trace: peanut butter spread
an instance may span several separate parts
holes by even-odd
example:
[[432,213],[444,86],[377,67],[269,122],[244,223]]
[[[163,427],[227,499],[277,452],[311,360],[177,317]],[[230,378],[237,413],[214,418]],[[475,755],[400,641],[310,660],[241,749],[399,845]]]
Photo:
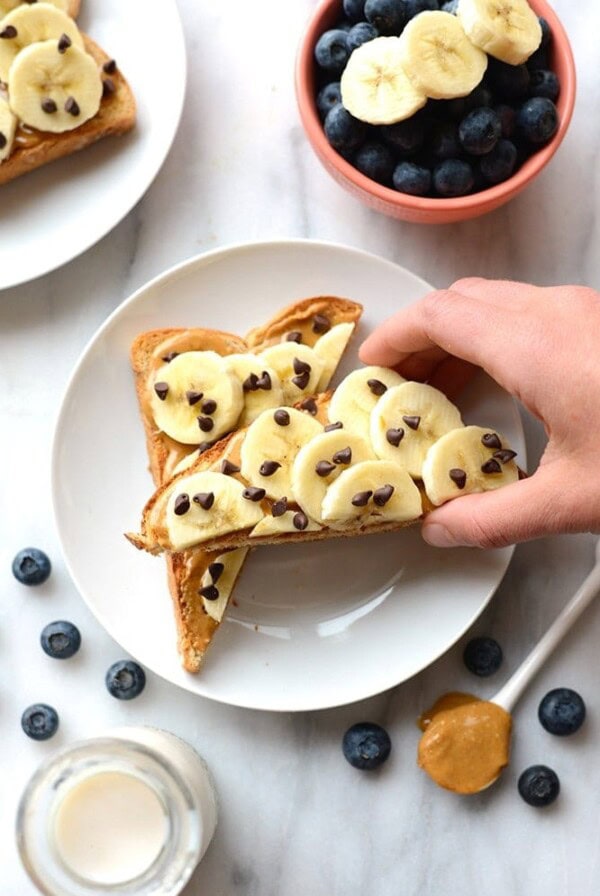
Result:
[[419,726],[424,733],[420,741],[418,751],[418,763],[439,786],[460,794],[476,793],[493,783],[509,761],[512,720],[510,714],[496,704],[464,693],[450,693],[441,697],[419,720]]

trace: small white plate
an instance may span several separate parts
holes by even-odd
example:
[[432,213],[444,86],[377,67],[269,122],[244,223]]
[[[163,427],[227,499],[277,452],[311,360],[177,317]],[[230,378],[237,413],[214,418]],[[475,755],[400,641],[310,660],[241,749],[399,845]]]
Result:
[[[345,371],[357,365],[357,348],[365,334],[394,311],[429,291],[425,281],[381,258],[342,246],[306,241],[285,241],[234,246],[199,256],[158,277],[122,304],[100,329],[82,355],[66,391],[54,436],[53,493],[57,524],[68,567],[85,601],[113,637],[131,654],[156,673],[193,692],[231,704],[260,709],[293,711],[319,709],[356,701],[400,683],[431,663],[460,637],[486,605],[503,576],[511,556],[511,549],[490,552],[434,550],[423,543],[418,530],[304,545],[257,548],[248,559],[230,608],[199,676],[187,675],[181,668],[175,645],[175,629],[162,559],[136,552],[121,533],[138,527],[141,508],[152,491],[137,403],[127,357],[131,340],[143,330],[172,326],[204,326],[243,333],[289,302],[312,295],[329,294],[350,297],[365,304],[364,320],[344,363]],[[458,402],[467,420],[497,429],[508,437],[525,465],[524,439],[514,402],[492,381],[482,376]]]
[[0,289],[18,285],[58,268],[88,249],[117,225],[143,195],[162,166],[176,133],[183,105],[186,79],[186,54],[182,28],[175,0],[162,0],[150,12],[148,0],[84,0],[78,23],[117,63],[130,84],[137,102],[137,123],[135,129],[124,137],[109,138],[70,156],[42,167],[1,187],[0,242],[3,251],[0,269]]

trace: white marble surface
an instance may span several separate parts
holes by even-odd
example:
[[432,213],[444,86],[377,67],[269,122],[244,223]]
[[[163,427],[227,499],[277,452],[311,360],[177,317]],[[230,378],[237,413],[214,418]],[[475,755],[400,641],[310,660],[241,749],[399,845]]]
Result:
[[[328,179],[306,143],[296,115],[292,79],[294,52],[313,0],[230,0],[226,3],[180,0],[189,52],[189,88],[182,125],[166,165],[142,202],[112,234],[83,256],[49,277],[0,294],[0,463],[5,476],[0,524],[0,766],[0,891],[3,896],[34,896],[13,847],[13,817],[18,792],[39,761],[58,747],[107,725],[148,723],[166,726],[194,743],[215,772],[223,811],[216,838],[188,889],[187,896],[297,896],[347,896],[407,894],[458,896],[547,896],[586,896],[600,887],[598,824],[600,713],[598,657],[600,608],[591,609],[517,708],[513,764],[498,787],[482,796],[462,801],[434,788],[415,767],[416,713],[442,690],[478,686],[461,670],[460,645],[416,679],[363,704],[315,714],[273,715],[227,708],[178,691],[150,674],[145,694],[129,705],[116,703],[104,690],[103,673],[122,653],[82,605],[63,567],[53,527],[49,488],[49,450],[53,421],[69,371],[88,338],[123,298],[161,270],[200,251],[230,242],[284,236],[316,237],[357,245],[402,263],[440,287],[461,275],[508,276],[540,283],[577,282],[600,286],[598,164],[597,42],[600,14],[593,0],[555,0],[572,39],[579,68],[580,88],[574,121],[562,150],[544,175],[508,207],[478,221],[434,230],[393,222],[363,208]],[[497,636],[505,648],[506,662],[497,683],[515,667],[565,602],[592,563],[591,537],[554,538],[519,548],[500,592],[473,631]],[[365,717],[385,723],[393,737],[393,757],[379,775],[361,775],[345,763],[338,744],[347,725]],[[589,719],[582,733],[565,742],[546,734],[535,719],[538,700],[550,687],[575,686],[588,701]],[[518,771],[534,761],[551,764],[561,776],[564,791],[553,809],[538,813],[521,802],[515,790]],[[80,626],[85,643],[79,655],[64,665],[44,656],[37,645],[40,628],[53,618],[70,618]],[[28,543],[44,547],[54,560],[54,575],[46,586],[28,591],[13,581],[9,565],[14,552]],[[58,706],[63,721],[59,735],[44,745],[23,737],[18,723],[23,707],[40,699]],[[544,441],[539,425],[527,420],[530,453],[535,459]],[[486,696],[498,686],[495,680],[478,688]]]

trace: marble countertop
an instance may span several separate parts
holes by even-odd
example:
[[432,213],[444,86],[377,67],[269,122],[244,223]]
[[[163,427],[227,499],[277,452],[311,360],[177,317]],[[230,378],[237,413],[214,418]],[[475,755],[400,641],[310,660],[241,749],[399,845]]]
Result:
[[[185,893],[189,896],[298,896],[346,896],[444,893],[448,896],[547,896],[584,896],[600,887],[600,843],[597,832],[600,768],[599,681],[600,608],[591,608],[524,697],[517,710],[513,762],[501,782],[490,792],[463,801],[437,789],[415,768],[417,711],[447,687],[493,693],[497,681],[474,683],[462,669],[460,644],[417,678],[362,704],[313,714],[271,714],[234,709],[183,693],[151,674],[144,695],[129,705],[112,700],[103,687],[104,670],[123,654],[82,604],[61,560],[50,504],[49,449],[54,419],[68,374],[88,338],[125,296],[170,265],[225,243],[284,236],[321,238],[361,247],[404,265],[439,287],[463,275],[505,276],[545,284],[572,282],[600,286],[598,161],[597,42],[600,14],[593,0],[554,2],[573,42],[580,80],[577,108],[567,140],[547,171],[511,205],[477,221],[432,229],[392,221],[364,208],[337,186],[322,169],[304,138],[295,108],[292,77],[294,53],[313,0],[214,3],[180,0],[189,57],[189,85],[182,123],[170,155],[147,195],[117,228],[87,253],[49,276],[0,294],[0,460],[5,477],[0,525],[0,699],[2,791],[0,802],[0,890],[3,896],[34,896],[18,861],[13,840],[14,809],[23,784],[42,758],[74,739],[115,724],[155,724],[175,731],[198,747],[214,771],[223,809],[215,840]],[[584,536],[549,539],[518,548],[503,585],[472,631],[494,635],[504,646],[506,659],[498,683],[521,661],[584,577],[593,560],[593,538]],[[393,756],[380,774],[361,775],[344,762],[339,743],[346,726],[366,717],[386,725],[393,739]],[[582,692],[590,715],[581,733],[565,741],[546,735],[535,718],[538,701],[549,688],[566,685]],[[558,771],[564,788],[558,803],[543,813],[525,806],[515,790],[519,770],[541,761]],[[71,619],[81,627],[85,648],[66,665],[42,655],[37,642],[42,626],[55,617]],[[47,585],[29,592],[14,582],[9,568],[14,552],[29,543],[44,548],[53,559],[54,573]],[[21,709],[40,698],[60,708],[70,704],[58,736],[43,745],[29,741],[19,729]],[[535,462],[544,446],[541,426],[525,419],[530,456]]]

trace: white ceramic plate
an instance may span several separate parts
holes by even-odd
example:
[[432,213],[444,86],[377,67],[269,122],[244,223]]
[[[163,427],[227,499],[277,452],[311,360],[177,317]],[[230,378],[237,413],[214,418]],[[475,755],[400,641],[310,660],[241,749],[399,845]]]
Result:
[[[422,542],[418,530],[313,544],[257,548],[247,561],[230,610],[215,639],[202,672],[194,677],[182,671],[175,645],[175,630],[162,560],[134,550],[121,533],[138,527],[141,508],[152,491],[137,403],[128,362],[129,344],[140,331],[167,326],[206,326],[243,333],[289,302],[320,293],[351,297],[365,304],[364,321],[343,366],[347,371],[357,364],[356,346],[375,324],[428,291],[427,283],[388,261],[353,249],[317,242],[287,241],[234,246],[195,258],[155,279],[120,306],[96,334],[79,361],[66,392],[56,428],[53,461],[53,489],[56,518],[67,563],[84,600],[113,637],[140,662],[171,681],[198,694],[243,707],[292,711],[323,708],[355,701],[391,687],[423,669],[457,640],[485,607],[507,568],[512,550],[482,552],[433,550]],[[523,434],[514,402],[490,380],[482,377],[459,402],[467,420],[500,430],[510,439],[525,464]]]
[[83,0],[79,26],[116,59],[134,92],[138,109],[137,127],[124,137],[107,139],[78,153],[43,167],[1,187],[0,238],[2,261],[0,268],[0,289],[23,283],[61,266],[89,248],[116,226],[144,194],[162,165],[176,133],[183,105],[186,77],[186,57],[182,28],[175,0],[162,0],[150,15],[148,0]]

